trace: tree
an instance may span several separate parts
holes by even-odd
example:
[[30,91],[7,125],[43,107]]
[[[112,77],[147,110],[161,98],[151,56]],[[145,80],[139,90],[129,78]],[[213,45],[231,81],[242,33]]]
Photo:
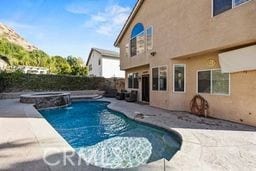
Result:
[[35,50],[29,53],[29,55],[31,60],[30,65],[34,66],[47,67],[47,62],[50,57],[44,52],[40,50]]
[[69,56],[66,58],[60,57],[62,56],[55,56],[51,57],[43,51],[41,50],[34,50],[30,52],[20,46],[10,42],[6,39],[0,37],[0,55],[2,55],[8,57],[8,61],[9,61],[11,66],[25,65],[28,66],[47,67],[50,71],[50,73],[59,74],[79,75],[83,76],[87,76],[87,69],[84,65],[84,61],[80,58]]
[[67,61],[71,67],[71,75],[76,75],[87,76],[87,68],[88,67],[84,66],[84,63],[82,59],[78,57],[68,56],[67,59]]
[[55,73],[58,74],[70,74],[71,72],[71,68],[69,64],[66,59],[60,56],[53,56],[51,62],[53,62],[55,66]]

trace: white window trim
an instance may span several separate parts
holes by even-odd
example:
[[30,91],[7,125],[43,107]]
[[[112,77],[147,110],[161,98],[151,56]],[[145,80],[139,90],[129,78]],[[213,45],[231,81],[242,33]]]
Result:
[[249,0],[242,3],[238,5],[235,5],[235,0],[232,0],[232,9],[236,8],[240,6],[250,2],[251,1],[253,0]]
[[140,86],[139,85],[139,79],[138,82],[138,88],[134,88],[134,78],[133,76],[132,79],[132,88],[129,88],[129,75],[132,74],[134,76],[136,74],[138,74],[139,77],[139,73],[137,72],[131,72],[133,73],[130,73],[126,76],[128,76],[128,89],[133,90],[139,90]]
[[158,68],[158,78],[159,76],[159,67],[152,67],[151,70],[151,76],[152,74],[151,78],[152,76],[151,81],[151,91],[154,92],[158,92],[159,90],[159,77],[158,80],[158,90],[153,90],[153,69]]
[[[212,71],[221,70],[220,68],[215,68],[217,69],[211,69],[197,70],[196,75],[196,94],[206,95],[219,96],[230,96],[231,94],[231,74],[229,73],[228,72],[229,76],[229,92],[228,94],[220,93],[213,93],[212,90]],[[210,86],[210,93],[199,93],[198,90],[198,74],[199,72],[203,72],[204,71],[210,71],[210,83],[211,81]]]
[[[182,94],[186,93],[186,79],[187,75],[186,70],[186,64],[173,64],[173,93],[180,94]],[[183,66],[184,68],[184,91],[175,91],[175,66]]]
[[[129,43],[125,44],[125,56],[126,58],[130,58],[132,56],[130,55],[130,40]],[[128,52],[126,52],[127,49],[126,48],[128,48]],[[127,53],[127,54],[126,54]],[[127,56],[126,56],[127,55]]]
[[[139,55],[139,54],[135,54],[137,55],[132,56],[130,51],[131,49],[131,43],[130,43],[132,39],[136,38],[136,37],[144,32],[144,47],[145,45],[144,49],[145,48],[143,53],[140,53],[142,54],[152,50],[154,47],[154,29],[153,25],[149,25],[151,26],[146,27],[146,29],[143,29],[145,30],[139,33],[135,36],[130,38],[129,41],[128,45],[129,44],[128,48],[129,46],[128,50],[129,49],[128,57],[134,57]],[[152,28],[152,49],[148,49],[147,46],[147,36],[146,38],[147,34],[147,29],[150,29],[148,28]],[[125,47],[127,45],[126,43]]]
[[[153,67],[152,66],[151,71],[152,78],[151,83],[152,81],[151,86],[151,91],[156,92],[160,92],[158,91],[163,92],[169,91],[168,90],[168,65],[163,65],[161,66]],[[159,68],[161,68],[162,67],[166,67],[166,90],[160,90],[160,69]],[[154,68],[158,68],[158,84],[158,90],[153,90],[153,85],[152,87],[153,83],[153,74],[152,73],[153,69],[156,69]]]
[[147,35],[147,30],[150,28],[152,28],[152,49],[148,49],[147,44],[147,36],[145,41],[146,43],[146,49],[145,47],[146,51],[147,52],[153,50],[154,44],[154,29],[152,25],[150,25],[150,26],[146,28],[146,37]]
[[145,46],[146,42],[145,32],[145,28],[144,31],[143,31],[139,33],[135,36],[130,38],[129,41],[129,55],[127,56],[132,57],[134,57],[139,55],[139,53],[138,55],[136,51],[136,55],[132,56],[131,53],[130,49],[131,50],[132,49],[131,46],[131,40],[135,38],[139,35],[143,33],[144,33],[144,52],[143,52],[144,54],[146,50]]
[[142,31],[135,36],[131,37],[130,40],[134,39],[135,38],[139,35],[143,33],[144,32],[145,32],[145,28],[144,31],[143,31]]
[[[235,0],[232,0],[232,8],[230,10],[234,9],[240,6],[250,2],[251,1],[253,0],[249,0],[238,5],[235,5]],[[222,13],[215,15],[214,14],[214,0],[211,0],[211,16],[212,18],[221,14]],[[225,10],[223,13],[226,12]]]

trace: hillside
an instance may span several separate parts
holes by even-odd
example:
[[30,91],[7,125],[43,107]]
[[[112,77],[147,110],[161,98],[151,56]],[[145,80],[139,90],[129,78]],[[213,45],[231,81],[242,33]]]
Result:
[[17,33],[11,28],[1,23],[0,24],[0,38],[4,38],[8,40],[10,42],[20,46],[24,48],[25,50],[30,51],[37,50],[39,49],[27,41]]
[[7,26],[0,23],[0,56],[5,57],[12,68],[20,65],[24,66],[28,66],[45,67],[49,69],[50,73],[55,74],[78,75],[87,75],[87,69],[84,65],[83,59],[76,57],[70,56],[66,58],[61,56],[49,56],[48,54],[29,43],[12,29]]

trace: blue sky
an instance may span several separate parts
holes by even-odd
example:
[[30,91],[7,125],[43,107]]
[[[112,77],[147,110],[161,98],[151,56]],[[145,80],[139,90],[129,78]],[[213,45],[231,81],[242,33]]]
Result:
[[51,55],[60,55],[65,56],[72,55],[81,57],[86,60],[91,47],[98,47],[112,50],[116,50],[113,45],[114,42],[124,23],[137,0],[0,0],[0,22],[10,26],[20,34],[27,40],[46,52]]

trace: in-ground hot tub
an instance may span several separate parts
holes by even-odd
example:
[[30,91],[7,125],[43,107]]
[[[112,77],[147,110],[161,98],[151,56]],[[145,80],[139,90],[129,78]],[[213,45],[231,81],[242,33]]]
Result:
[[54,92],[48,92],[44,93],[39,93],[25,94],[20,96],[20,102],[23,103],[31,104],[35,104],[35,107],[39,109],[46,108],[57,107],[70,105],[71,104],[70,93]]

